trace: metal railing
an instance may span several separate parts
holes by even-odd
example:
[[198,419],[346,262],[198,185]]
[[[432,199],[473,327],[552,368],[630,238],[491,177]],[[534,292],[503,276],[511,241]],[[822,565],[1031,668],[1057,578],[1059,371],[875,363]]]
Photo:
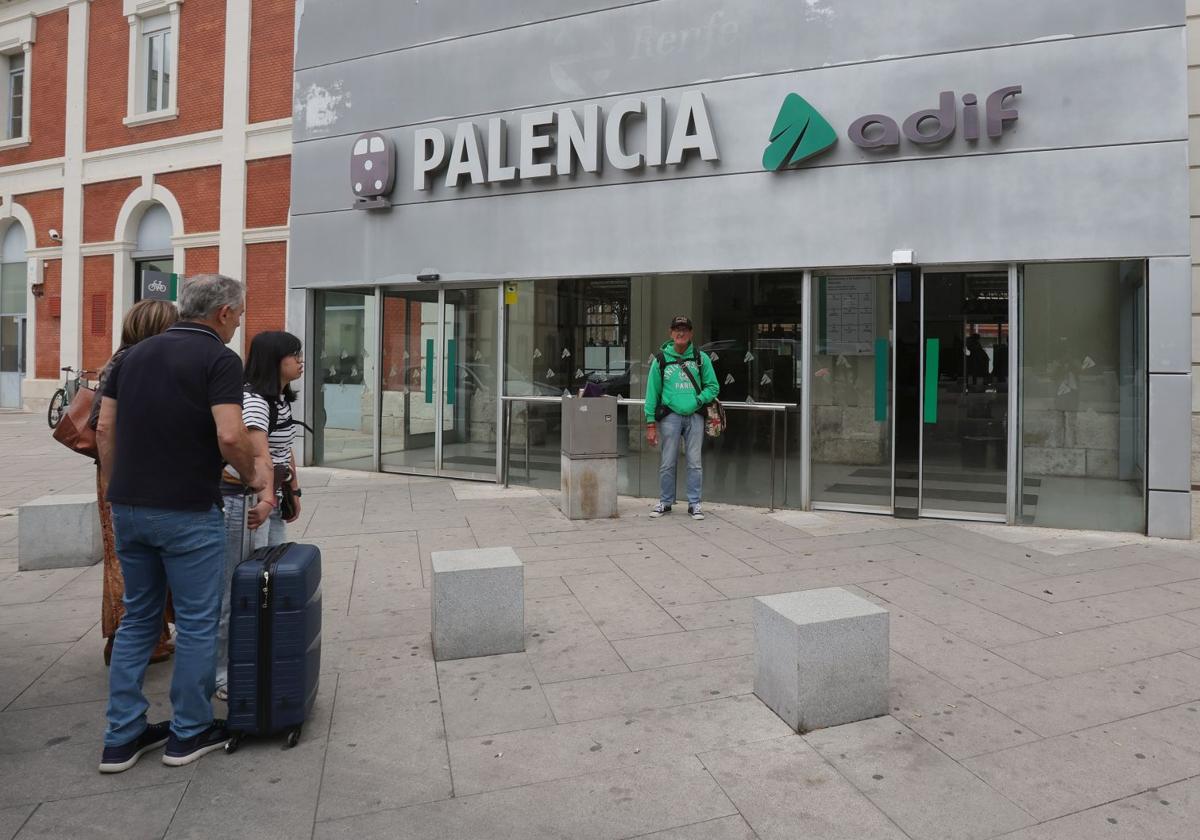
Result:
[[[787,483],[787,420],[789,411],[798,410],[800,406],[784,403],[734,402],[721,402],[726,411],[766,412],[771,414],[770,503],[770,510],[776,510],[777,430],[776,415],[782,415],[783,439],[783,480],[785,488]],[[512,408],[515,403],[561,405],[562,396],[526,396],[504,395],[500,397],[504,406],[503,450],[502,455],[503,487],[510,487],[510,468],[512,421]],[[526,482],[531,481],[531,452],[530,423],[527,415],[525,424],[524,469]],[[645,407],[644,399],[618,398],[618,406]]]

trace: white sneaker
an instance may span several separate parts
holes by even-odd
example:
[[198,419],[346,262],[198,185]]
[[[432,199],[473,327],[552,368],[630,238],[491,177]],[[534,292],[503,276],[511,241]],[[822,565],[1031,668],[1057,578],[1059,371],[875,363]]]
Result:
[[704,515],[699,504],[694,505],[690,505],[688,509],[689,514],[693,520],[700,521],[705,519]]
[[652,509],[649,515],[650,518],[658,518],[670,513],[672,509],[672,505],[667,505],[659,501]]

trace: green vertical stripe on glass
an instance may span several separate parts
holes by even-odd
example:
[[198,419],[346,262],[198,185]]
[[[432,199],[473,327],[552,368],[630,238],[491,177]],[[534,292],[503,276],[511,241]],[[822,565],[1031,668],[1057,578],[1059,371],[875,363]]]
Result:
[[446,404],[454,405],[457,388],[456,369],[457,371],[456,356],[457,343],[456,339],[448,339],[447,344]]
[[425,403],[432,403],[433,399],[434,369],[434,339],[426,339],[425,362]]
[[886,422],[888,414],[888,405],[887,394],[889,362],[889,342],[887,338],[877,338],[875,342],[875,422]]
[[924,423],[929,424],[937,424],[937,393],[939,369],[940,340],[936,338],[926,339],[924,411]]

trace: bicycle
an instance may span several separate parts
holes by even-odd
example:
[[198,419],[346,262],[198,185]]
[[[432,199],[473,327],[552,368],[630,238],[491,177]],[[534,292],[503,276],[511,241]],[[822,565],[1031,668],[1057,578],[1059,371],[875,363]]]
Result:
[[[90,382],[86,377],[95,373],[95,371],[87,370],[76,371],[72,366],[62,367],[61,371],[67,374],[63,387],[58,388],[51,399],[48,410],[47,418],[50,429],[56,428],[70,403],[81,388],[90,388]],[[75,374],[73,378],[69,374]]]

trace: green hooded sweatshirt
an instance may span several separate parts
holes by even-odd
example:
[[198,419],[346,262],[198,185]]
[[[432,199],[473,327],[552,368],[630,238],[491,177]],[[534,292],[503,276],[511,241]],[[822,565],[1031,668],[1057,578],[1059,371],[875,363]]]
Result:
[[[693,346],[689,345],[683,354],[676,353],[673,341],[667,340],[660,349],[666,361],[665,375],[660,372],[657,356],[651,364],[648,375],[645,402],[645,418],[647,423],[655,422],[655,410],[660,402],[674,413],[686,416],[692,414],[718,397],[719,385],[711,360],[707,353],[700,352],[700,365],[695,364]],[[699,395],[684,369],[685,365],[702,389]]]

